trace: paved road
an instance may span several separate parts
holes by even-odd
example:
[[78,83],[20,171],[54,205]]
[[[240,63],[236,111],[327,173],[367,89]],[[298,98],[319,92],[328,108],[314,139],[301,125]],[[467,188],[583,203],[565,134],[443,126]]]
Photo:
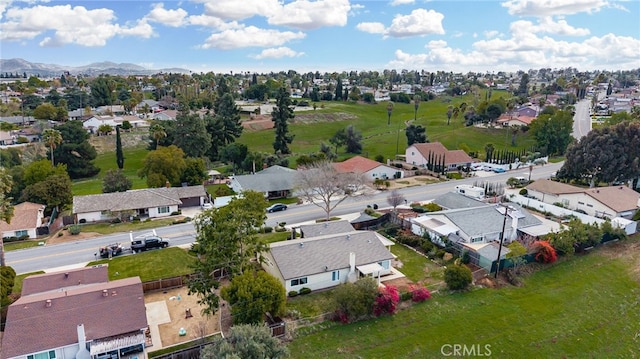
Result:
[[[18,274],[71,266],[82,266],[96,258],[95,254],[100,246],[116,242],[126,244],[130,243],[129,233],[119,233],[84,240],[6,252],[6,262],[15,269]],[[409,203],[432,199],[453,189],[455,185],[464,184],[472,184],[477,181],[485,181],[503,183],[510,177],[528,175],[528,169],[524,168],[500,174],[479,172],[478,177],[421,186],[409,187],[400,190]],[[286,211],[268,214],[267,225],[272,226],[280,222],[285,222],[289,225],[311,221],[325,217],[324,210],[312,204],[292,205]],[[332,212],[332,217],[361,212],[369,205],[376,204],[381,207],[388,207],[387,200],[388,192],[383,191],[370,196],[350,198],[346,200]],[[157,234],[170,240],[170,246],[188,245],[195,241],[195,231],[192,223],[156,228]],[[547,178],[561,167],[561,164],[549,164],[542,166],[536,166],[533,170],[531,179]],[[150,230],[132,232],[134,237],[151,231]]]

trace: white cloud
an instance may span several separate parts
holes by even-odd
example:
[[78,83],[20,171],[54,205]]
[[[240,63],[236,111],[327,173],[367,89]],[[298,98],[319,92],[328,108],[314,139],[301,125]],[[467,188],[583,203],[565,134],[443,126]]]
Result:
[[342,26],[346,25],[349,12],[351,8],[348,0],[318,0],[313,2],[305,0],[296,0],[281,7],[274,16],[268,16],[268,23],[272,25],[282,25],[307,30],[330,26]]
[[384,24],[377,22],[364,22],[356,25],[356,28],[361,31],[374,34],[382,34],[385,32],[385,28]]
[[396,6],[410,4],[412,4],[416,1],[414,0],[394,0],[391,2],[391,6]]
[[609,0],[510,0],[500,4],[508,9],[509,14],[513,15],[532,16],[541,16],[564,15],[586,12],[590,13],[599,11],[601,8],[610,6]]
[[445,34],[444,30],[442,26],[442,22],[444,15],[433,10],[415,9],[408,15],[396,15],[392,21],[391,25],[387,30],[385,34],[391,37],[401,37],[420,36],[432,34]]
[[570,25],[564,20],[559,20],[556,22],[550,17],[538,18],[538,24],[536,25],[529,21],[521,20],[511,23],[510,28],[511,32],[515,34],[522,33],[547,33],[559,35],[578,36],[585,36],[590,34],[589,29],[583,28],[576,28]]
[[259,54],[251,57],[258,59],[273,58],[276,59],[286,57],[299,57],[305,54],[302,52],[297,52],[287,47],[280,47],[274,48],[265,49]]
[[168,26],[175,27],[179,27],[183,25],[188,14],[186,11],[180,8],[173,10],[169,10],[165,9],[162,3],[158,3],[160,4],[155,4],[153,9],[147,14],[145,18],[151,21],[159,23]]
[[253,17],[254,16],[271,16],[276,13],[281,6],[277,0],[244,0],[240,1],[236,0],[193,0],[196,2],[204,4],[204,13],[207,15],[216,17],[225,20],[241,20]]
[[499,34],[499,32],[495,30],[491,30],[487,31],[483,31],[485,32],[483,33],[486,38],[493,38],[498,36]]
[[226,50],[248,47],[268,47],[279,46],[290,41],[304,38],[306,35],[301,32],[280,31],[268,29],[261,29],[254,26],[250,26],[239,29],[231,29],[218,33],[212,34],[201,47],[206,49],[209,48],[214,48]]
[[6,21],[0,24],[0,40],[17,41],[27,39],[32,39],[49,31],[53,32],[53,36],[47,36],[40,42],[40,46],[61,46],[67,44],[75,44],[83,46],[104,46],[109,39],[117,35],[126,36],[134,36],[147,38],[153,35],[153,29],[143,20],[131,27],[114,24],[115,16],[112,10],[105,8],[89,10],[82,6],[71,7],[71,5],[45,6],[38,5],[30,8],[9,8],[6,12]]

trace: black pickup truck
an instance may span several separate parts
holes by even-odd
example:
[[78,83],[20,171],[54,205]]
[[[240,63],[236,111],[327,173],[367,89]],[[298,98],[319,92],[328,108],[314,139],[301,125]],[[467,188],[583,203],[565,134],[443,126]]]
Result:
[[158,236],[152,235],[154,236],[149,236],[142,238],[138,238],[132,239],[131,243],[131,247],[132,251],[137,252],[158,248],[165,248],[169,245],[169,241]]

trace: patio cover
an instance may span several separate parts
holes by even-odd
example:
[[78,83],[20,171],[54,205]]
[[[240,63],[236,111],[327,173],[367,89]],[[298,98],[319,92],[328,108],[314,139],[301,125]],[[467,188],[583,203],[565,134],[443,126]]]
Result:
[[379,273],[385,269],[382,266],[377,263],[373,263],[364,265],[358,266],[356,266],[359,272],[365,275],[373,274],[375,273]]

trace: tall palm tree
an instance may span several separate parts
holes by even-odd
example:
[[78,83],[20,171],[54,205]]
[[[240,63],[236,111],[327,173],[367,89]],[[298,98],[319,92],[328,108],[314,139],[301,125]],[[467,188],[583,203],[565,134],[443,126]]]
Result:
[[51,158],[51,163],[54,167],[54,151],[58,144],[62,143],[62,135],[60,131],[53,129],[45,129],[43,132],[43,141],[46,146],[50,148]]
[[450,120],[453,114],[453,108],[455,108],[451,105],[450,104],[447,108],[447,114],[446,112],[447,118],[447,125],[451,124],[450,123]]
[[167,134],[165,130],[161,125],[157,124],[153,124],[150,128],[149,130],[153,139],[155,139],[156,143],[156,149],[158,148],[159,144],[159,140],[167,136]]

